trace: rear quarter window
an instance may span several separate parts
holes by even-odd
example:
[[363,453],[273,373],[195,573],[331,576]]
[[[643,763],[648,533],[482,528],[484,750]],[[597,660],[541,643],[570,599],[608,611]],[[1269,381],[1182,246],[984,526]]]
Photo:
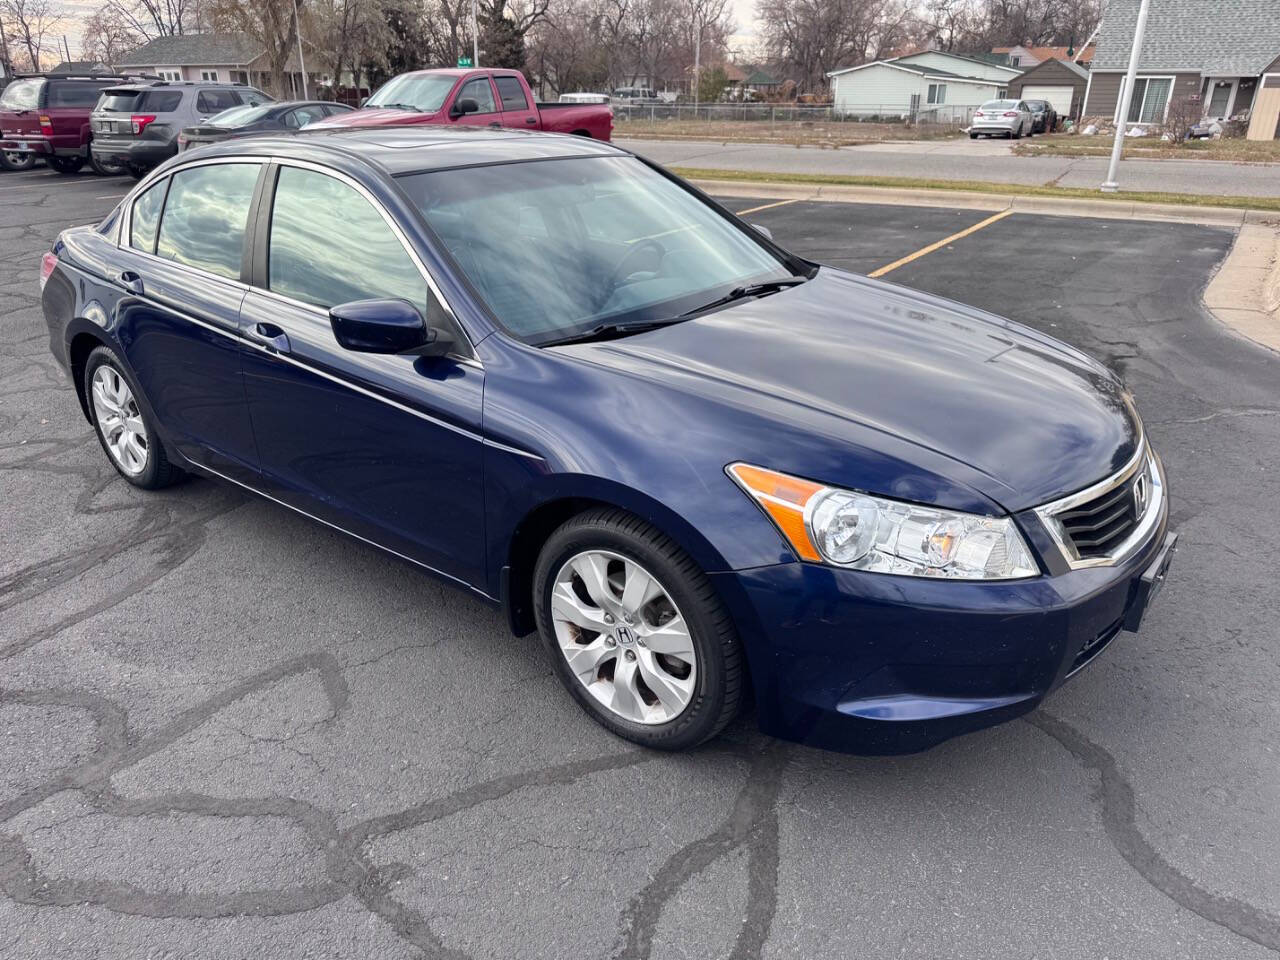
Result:
[[181,103],[182,95],[180,91],[149,91],[142,96],[141,104],[138,109],[148,113],[166,113],[176,111]]
[[46,106],[50,108],[69,107],[91,108],[97,103],[103,85],[89,82],[59,81],[50,81],[46,94]]

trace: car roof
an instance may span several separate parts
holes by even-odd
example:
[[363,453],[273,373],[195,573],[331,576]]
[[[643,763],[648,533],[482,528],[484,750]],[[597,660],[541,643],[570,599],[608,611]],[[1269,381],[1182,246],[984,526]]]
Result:
[[628,152],[604,142],[584,137],[507,129],[414,125],[401,127],[338,127],[303,130],[291,136],[233,140],[180,155],[209,157],[220,156],[275,155],[291,158],[330,162],[341,168],[356,162],[378,168],[392,176],[408,173],[545,159],[600,156],[630,156]]

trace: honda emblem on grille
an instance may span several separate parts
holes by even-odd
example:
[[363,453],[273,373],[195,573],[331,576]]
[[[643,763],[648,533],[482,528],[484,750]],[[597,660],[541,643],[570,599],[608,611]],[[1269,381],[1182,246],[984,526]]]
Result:
[[1133,498],[1136,515],[1140,517],[1144,514],[1149,500],[1150,493],[1148,476],[1143,472],[1135,481],[1133,488]]

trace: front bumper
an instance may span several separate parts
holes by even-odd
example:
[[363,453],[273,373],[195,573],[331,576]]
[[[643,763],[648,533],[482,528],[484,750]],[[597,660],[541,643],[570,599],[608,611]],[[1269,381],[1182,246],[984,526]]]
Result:
[[822,748],[862,754],[899,754],[923,750],[952,737],[1000,723],[1034,709],[1046,695],[1093,660],[1125,629],[1136,629],[1146,603],[1163,582],[1173,544],[1165,512],[1150,540],[1117,566],[1085,568],[1021,581],[963,582],[892,576],[796,562],[712,575],[736,620],[749,656],[762,731]]
[[176,142],[143,139],[139,140],[103,138],[94,140],[91,144],[92,155],[102,161],[126,164],[145,169],[149,169],[158,165],[177,153]]

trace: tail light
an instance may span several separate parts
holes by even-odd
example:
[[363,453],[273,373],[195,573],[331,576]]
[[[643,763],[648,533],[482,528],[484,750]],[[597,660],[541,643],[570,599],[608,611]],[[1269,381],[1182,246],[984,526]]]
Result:
[[1007,118],[1016,118],[1018,115],[1018,113],[1014,111],[1007,111],[1002,115]]
[[977,118],[982,118],[986,115],[980,110],[975,112],[974,117]]
[[51,119],[48,115],[39,115],[38,119],[41,129],[43,135],[49,137],[53,136],[53,129]]
[[51,251],[44,253],[41,261],[40,274],[40,287],[42,291],[45,287],[48,280],[58,263],[58,257]]
[[132,131],[134,135],[140,135],[148,126],[156,120],[156,115],[132,115],[131,120]]

